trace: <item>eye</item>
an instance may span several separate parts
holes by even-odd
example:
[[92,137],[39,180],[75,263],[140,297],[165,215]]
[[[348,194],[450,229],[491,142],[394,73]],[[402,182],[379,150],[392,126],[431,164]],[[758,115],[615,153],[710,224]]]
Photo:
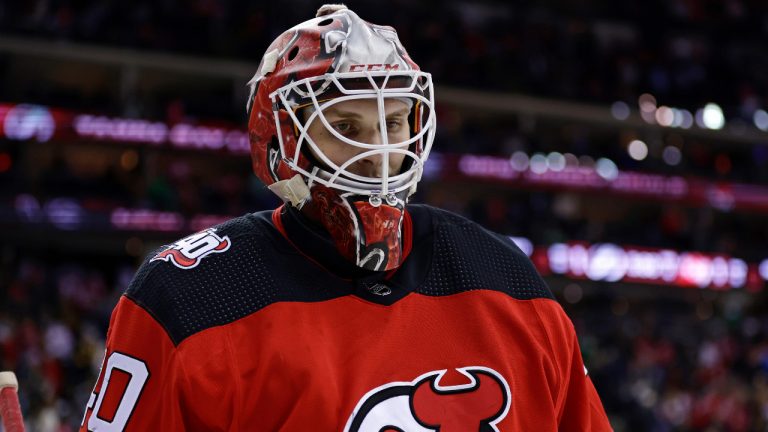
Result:
[[402,121],[398,119],[389,119],[391,120],[387,120],[387,129],[391,131],[399,129],[402,124]]
[[332,126],[335,130],[343,135],[346,135],[352,132],[353,132],[353,126],[351,123],[347,122],[337,122],[332,124]]

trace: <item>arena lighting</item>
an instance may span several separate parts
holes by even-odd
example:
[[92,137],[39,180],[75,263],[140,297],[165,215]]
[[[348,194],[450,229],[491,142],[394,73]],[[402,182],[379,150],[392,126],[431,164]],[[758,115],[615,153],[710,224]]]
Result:
[[182,123],[172,125],[161,122],[99,115],[79,114],[68,111],[38,105],[22,104],[0,104],[0,136],[13,140],[34,140],[38,142],[46,142],[55,137],[74,139],[80,138],[157,146],[166,145],[176,148],[210,150],[224,150],[236,154],[249,154],[250,148],[247,132],[238,128],[201,125]]
[[657,100],[653,95],[647,93],[641,94],[638,99],[638,105],[641,111],[647,113],[654,113],[656,109],[657,105]]
[[201,126],[196,126],[185,124],[177,124],[171,129],[169,140],[173,146],[181,148],[206,149],[215,150],[226,148],[235,153],[241,153],[246,154],[250,152],[249,142],[246,134],[238,130],[228,130],[221,128],[216,128]]
[[670,126],[674,128],[681,127],[683,123],[684,119],[683,110],[675,108],[671,108],[672,116],[672,121]]
[[513,153],[510,159],[510,163],[512,167],[515,171],[521,172],[527,170],[529,166],[529,158],[527,154],[521,151],[517,151]]
[[181,123],[171,126],[162,123],[136,119],[114,118],[103,116],[79,115],[74,118],[73,127],[77,137],[155,145],[169,143],[172,147],[188,149],[220,150],[225,149],[233,153],[247,154],[250,150],[247,134],[239,129],[229,129]]
[[66,230],[74,230],[80,227],[84,217],[84,211],[78,202],[69,198],[55,198],[46,203],[44,211],[50,222],[59,229]]
[[[727,256],[692,251],[682,252],[669,249],[645,248],[607,243],[590,244],[581,242],[567,243],[557,243],[547,246],[534,246],[529,238],[518,236],[508,236],[531,259],[542,273],[563,275],[571,278],[608,282],[628,282],[717,289],[734,289],[738,288],[761,289],[757,284],[768,280],[768,258],[757,264],[747,264],[744,260]],[[116,208],[108,214],[111,228],[122,231],[141,231],[175,233],[196,232],[229,220],[233,216],[204,214],[196,215],[188,219],[176,212],[166,212],[142,209]],[[62,230],[72,230],[85,227],[86,221],[97,220],[97,214],[83,209],[76,200],[63,197],[51,199],[42,207],[36,198],[22,193],[15,198],[15,209],[22,221],[35,224],[42,222],[42,217],[46,217],[51,224]]]
[[694,118],[692,113],[687,110],[683,109],[678,111],[679,115],[680,113],[681,118],[679,126],[684,129],[688,129],[692,127],[694,123]]
[[[694,115],[688,110],[665,106],[661,106],[653,111],[646,112],[643,118],[649,123],[657,123],[661,126],[665,127],[689,129],[694,123]],[[701,127],[705,127],[703,124],[703,117],[699,120],[701,123]],[[703,111],[700,110],[699,116],[703,116]]]
[[[86,210],[77,200],[69,197],[57,197],[43,203],[33,196],[28,194],[18,194],[14,200],[13,207],[19,222],[32,224],[49,223],[55,227],[64,230],[111,228],[118,230],[135,231],[180,232],[195,232],[224,222],[234,217],[229,215],[222,215],[200,214],[187,219],[179,213],[141,209],[116,208],[106,214]],[[101,220],[105,215],[108,219],[108,225],[89,224],[90,222]],[[0,214],[5,213],[0,207]]]
[[[593,244],[577,242],[571,243],[556,243],[549,246],[534,247],[529,238],[510,235],[511,240],[525,253],[530,257],[541,272],[563,275],[571,278],[608,282],[627,282],[669,285],[683,287],[723,289],[740,289],[748,286],[752,287],[756,280],[750,281],[750,265],[741,259],[720,255],[689,251],[682,252],[669,249],[643,248],[605,243]],[[763,281],[768,281],[768,258],[759,263],[759,274]]]
[[181,231],[196,232],[224,222],[232,218],[232,216],[226,215],[214,215],[204,214],[196,215],[187,221],[180,213],[156,211],[145,209],[135,209],[117,208],[110,213],[110,221],[113,227],[120,230],[139,231],[149,231],[172,232]]
[[768,131],[768,112],[761,109],[759,109],[754,112],[753,117],[753,121],[756,127],[763,131]]
[[[638,100],[638,105],[641,117],[646,123],[659,125],[665,127],[689,129],[694,123],[694,116],[689,110],[662,105],[657,107],[657,101],[654,96],[646,93],[641,95]],[[697,114],[697,122],[701,128],[705,127],[715,129],[715,127],[705,126],[704,115],[706,111],[708,124],[713,125],[717,124],[716,113],[720,108],[715,104],[708,104],[709,112],[702,108]],[[612,105],[612,113],[615,118],[622,120],[627,119],[617,116],[617,107],[618,101]],[[722,117],[722,111],[720,110],[720,117]]]
[[718,185],[707,190],[707,199],[710,206],[717,209],[728,212],[734,209],[736,205],[736,198],[733,189],[725,185]]
[[[438,162],[440,174],[435,180],[455,179],[461,177],[506,183],[511,186],[523,188],[553,188],[559,190],[572,190],[588,192],[611,192],[618,195],[650,197],[662,200],[674,200],[697,206],[707,206],[724,210],[745,210],[768,213],[768,188],[764,186],[735,183],[718,182],[692,177],[671,176],[613,169],[607,159],[590,166],[591,157],[579,156],[577,166],[568,165],[560,171],[547,170],[543,172],[534,172],[531,167],[525,168],[526,154],[517,151],[512,159],[494,156],[441,154],[433,153],[427,167]],[[668,164],[680,163],[680,150],[668,146],[661,155]],[[546,158],[540,154],[538,163],[547,164]]]
[[37,105],[25,104],[17,105],[0,105],[0,118],[2,121],[2,135],[12,140],[27,140],[34,139],[39,142],[45,142],[51,139],[55,131],[56,126],[53,115],[47,107]]
[[461,173],[471,176],[488,177],[500,179],[514,179],[521,175],[521,171],[527,170],[529,165],[526,156],[525,169],[520,169],[514,165],[514,162],[507,159],[490,156],[464,155],[458,159],[458,169]]
[[768,281],[768,258],[762,261],[759,265],[759,273],[762,279],[766,281]]
[[632,159],[639,161],[643,160],[647,157],[648,153],[648,147],[643,141],[639,140],[634,140],[629,143],[628,148],[628,153]]
[[118,208],[113,210],[110,216],[110,222],[116,228],[123,230],[133,230],[142,231],[146,230],[157,231],[178,231],[182,230],[185,224],[184,218],[181,214],[174,212],[163,212],[141,209],[130,209]]
[[642,119],[648,123],[652,124],[655,123],[655,115],[657,107],[657,103],[656,98],[652,95],[646,93],[641,95],[638,99],[638,105],[640,109],[640,114]]
[[661,106],[656,110],[655,115],[656,122],[661,126],[668,127],[672,126],[675,120],[675,114],[672,108],[665,106]]
[[[591,189],[600,188],[605,188],[623,192],[680,197],[684,196],[688,191],[686,180],[680,177],[622,171],[620,173],[612,161],[603,158],[598,161],[595,167],[575,166],[566,166],[559,171],[544,170],[548,163],[546,158],[540,154],[531,158],[531,166],[535,160],[541,167],[535,170],[532,165],[528,170],[521,171],[522,165],[516,166],[514,161],[503,158],[491,156],[463,155],[459,156],[457,166],[460,173],[468,177],[483,178],[488,178],[513,181],[518,180],[534,185],[549,185]],[[523,155],[517,155],[515,159],[523,159]]]
[[32,223],[38,223],[43,219],[44,215],[39,201],[33,196],[29,194],[21,194],[16,196],[14,203],[14,207],[17,215],[20,217],[22,221]]
[[536,153],[531,157],[530,162],[530,169],[532,173],[539,174],[543,174],[547,172],[549,168],[549,164],[548,160],[546,156],[540,153]]
[[153,122],[145,120],[135,119],[112,118],[104,116],[78,115],[74,117],[73,126],[74,130],[79,137],[118,141],[154,144],[160,144],[166,141],[168,134],[168,128],[163,122]]
[[[746,287],[748,279],[749,266],[741,259],[718,255],[695,252],[679,252],[667,249],[641,248],[605,243],[591,245],[579,243],[568,244],[558,243],[546,248],[548,268],[542,269],[555,274],[559,274],[578,279],[588,279],[594,281],[617,282],[632,282],[656,284],[666,284],[684,287],[727,289],[736,289]],[[768,264],[766,264],[764,270],[768,273]]]
[[617,166],[612,160],[605,158],[601,158],[597,160],[595,169],[598,175],[604,179],[608,181],[612,181],[617,179],[619,175],[619,171]]
[[561,153],[557,152],[552,152],[547,155],[547,163],[550,170],[557,172],[562,171],[566,166],[566,158]]
[[668,146],[664,148],[662,154],[662,158],[664,162],[671,166],[676,166],[681,162],[682,158],[682,154],[679,148],[672,146]]
[[630,110],[629,105],[622,101],[617,101],[612,104],[611,109],[611,113],[614,118],[618,120],[626,120],[630,114]]
[[725,123],[724,115],[721,108],[716,103],[708,103],[701,111],[701,115],[699,119],[699,114],[697,111],[697,123],[701,126],[712,130],[722,129]]

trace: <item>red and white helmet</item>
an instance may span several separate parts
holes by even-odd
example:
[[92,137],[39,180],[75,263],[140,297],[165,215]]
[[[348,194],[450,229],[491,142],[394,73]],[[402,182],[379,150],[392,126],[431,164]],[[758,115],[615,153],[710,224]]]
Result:
[[[300,24],[282,34],[268,48],[250,85],[251,92],[248,102],[250,143],[255,174],[283,199],[324,224],[336,241],[338,250],[362,267],[377,270],[396,268],[400,263],[400,232],[405,204],[419,181],[434,138],[436,123],[431,75],[420,70],[407,54],[393,28],[369,23],[344,6],[331,5],[322,7],[317,17]],[[341,102],[360,99],[376,100],[378,104],[381,139],[376,144],[355,141],[336,131],[324,116],[323,110]],[[347,161],[337,166],[308,135],[309,124],[320,121],[336,139],[361,150]],[[409,119],[411,133],[407,141],[388,143],[384,101],[391,98],[406,102],[411,108]],[[382,157],[381,177],[370,177],[353,172],[350,168],[355,162],[373,156]],[[403,164],[399,173],[390,176],[389,163],[391,153],[403,155]]]

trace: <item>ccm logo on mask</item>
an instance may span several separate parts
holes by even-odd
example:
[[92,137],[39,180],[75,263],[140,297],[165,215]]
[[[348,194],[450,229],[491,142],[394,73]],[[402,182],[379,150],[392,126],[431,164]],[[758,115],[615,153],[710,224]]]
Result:
[[349,70],[350,72],[371,71],[382,71],[399,70],[399,64],[352,64]]

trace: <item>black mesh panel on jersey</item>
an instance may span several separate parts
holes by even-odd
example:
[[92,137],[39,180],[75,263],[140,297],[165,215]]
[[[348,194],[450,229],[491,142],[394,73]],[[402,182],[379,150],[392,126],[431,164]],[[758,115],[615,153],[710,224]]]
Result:
[[231,242],[230,250],[220,254],[212,254],[202,259],[196,268],[184,270],[164,261],[144,262],[125,294],[150,313],[164,327],[175,344],[195,333],[214,326],[227,324],[259,310],[273,303],[283,301],[322,301],[348,294],[339,284],[329,280],[332,276],[310,266],[302,266],[301,270],[297,272],[295,259],[304,260],[301,256],[289,249],[278,251],[268,229],[262,226],[267,223],[268,213],[260,216],[250,215],[231,220],[219,226],[216,233],[221,236],[228,236]]
[[432,267],[425,282],[416,292],[437,297],[475,289],[486,289],[504,292],[516,299],[553,298],[551,292],[530,261],[511,240],[500,235],[486,230],[477,224],[457,215],[438,209],[432,208],[434,231],[434,241]]
[[503,292],[516,299],[553,298],[551,293],[526,256],[507,238],[490,232],[468,220],[445,211],[422,205],[408,206],[414,222],[413,252],[391,280],[383,280],[386,273],[382,271],[380,282],[404,291],[389,298],[370,295],[353,280],[345,280],[312,263],[285,240],[272,224],[269,212],[262,212],[234,219],[216,227],[216,235],[227,236],[232,244],[227,251],[206,256],[194,268],[182,269],[170,262],[146,260],[136,275],[125,294],[153,316],[165,329],[175,344],[200,331],[233,322],[274,303],[290,301],[317,302],[357,294],[368,301],[390,305],[406,297],[409,292],[432,296],[444,296],[477,289],[493,290]]

